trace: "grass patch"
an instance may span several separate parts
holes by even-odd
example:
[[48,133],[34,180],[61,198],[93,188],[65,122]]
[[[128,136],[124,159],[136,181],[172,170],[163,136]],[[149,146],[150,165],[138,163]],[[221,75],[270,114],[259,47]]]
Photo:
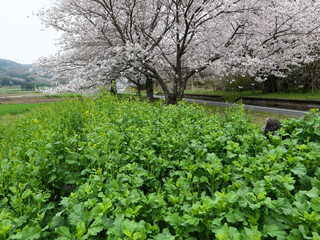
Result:
[[49,95],[45,95],[46,98],[70,98],[81,97],[84,95],[80,94],[71,93],[73,94],[64,93],[60,93],[62,94]]
[[258,97],[269,98],[274,98],[287,99],[291,99],[308,100],[320,100],[320,90],[319,92],[311,93],[313,92],[301,93],[275,93],[263,94]]
[[1,104],[0,107],[0,116],[3,116],[9,114],[19,114],[24,113],[26,112],[42,106],[50,104],[48,103],[32,103],[30,104]]
[[14,86],[10,87],[4,87],[0,88],[0,97],[5,97],[22,96],[40,96],[44,94],[42,92],[34,91],[27,91],[21,90],[20,86]]
[[237,98],[242,97],[250,97],[269,98],[290,99],[311,100],[320,100],[320,91],[318,92],[313,93],[309,92],[305,93],[293,92],[288,93],[284,92],[274,93],[262,93],[261,91],[257,91],[253,94],[252,91],[244,91],[240,92],[234,91],[215,91],[211,89],[203,89],[199,90],[188,90],[184,92],[187,94],[194,94],[213,95],[222,96],[224,102],[234,102]]
[[[82,96],[82,94],[68,93],[59,93],[52,95],[46,95],[40,91],[29,91],[21,90],[20,86],[13,86],[9,87],[4,87],[0,88],[0,98],[13,97],[25,97],[42,96],[50,98],[72,97],[77,97]],[[42,89],[40,88],[39,88],[40,90]]]
[[[277,119],[277,120],[281,120],[298,119],[298,117],[294,117],[278,114],[259,112],[257,112],[246,110],[244,111],[251,122],[253,124],[257,126],[262,127],[265,125],[267,117],[268,118]],[[212,115],[219,114],[223,116],[225,115],[225,112],[226,108],[212,105],[205,105],[207,104],[202,105],[198,104],[198,108],[203,108],[208,115]]]

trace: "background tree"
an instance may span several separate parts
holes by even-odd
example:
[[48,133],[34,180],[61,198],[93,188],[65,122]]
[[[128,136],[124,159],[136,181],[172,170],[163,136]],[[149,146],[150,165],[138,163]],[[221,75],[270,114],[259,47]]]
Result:
[[296,67],[292,68],[287,77],[283,79],[282,86],[280,86],[284,88],[283,90],[287,91],[291,91],[291,90],[295,91],[299,90],[302,91],[306,91],[310,90],[314,93],[316,90],[320,89],[320,60],[318,59],[308,64],[304,64],[304,65],[300,67]]
[[104,85],[113,74],[118,75],[125,69],[129,69],[142,79],[153,79],[160,85],[169,103],[175,103],[181,98],[189,80],[196,74],[206,70],[217,75],[236,72],[241,73],[254,77],[259,81],[264,81],[270,76],[285,77],[285,70],[292,66],[296,66],[313,61],[312,53],[319,44],[319,22],[317,18],[320,14],[319,1],[307,0],[284,0],[225,0],[221,1],[209,0],[148,0],[144,1],[132,0],[58,0],[53,7],[42,13],[43,20],[46,24],[62,31],[63,35],[60,42],[62,49],[61,53],[51,58],[42,60],[40,65],[59,75],[70,79],[69,87],[74,88]]

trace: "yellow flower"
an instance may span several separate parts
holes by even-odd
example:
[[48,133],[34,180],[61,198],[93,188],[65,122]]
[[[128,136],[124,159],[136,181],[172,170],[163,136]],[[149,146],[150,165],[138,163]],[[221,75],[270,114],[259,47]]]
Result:
[[89,113],[88,109],[85,113],[85,115],[88,115]]
[[36,119],[32,120],[34,121],[34,123],[38,124],[38,120]]

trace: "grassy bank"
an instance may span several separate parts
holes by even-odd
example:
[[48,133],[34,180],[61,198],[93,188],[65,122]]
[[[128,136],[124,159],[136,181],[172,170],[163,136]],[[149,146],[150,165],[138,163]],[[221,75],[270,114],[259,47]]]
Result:
[[242,97],[253,97],[270,98],[291,99],[312,100],[320,100],[320,91],[315,93],[308,92],[306,93],[287,93],[283,92],[279,93],[262,93],[261,91],[257,91],[253,94],[252,91],[244,91],[240,92],[236,91],[216,91],[208,89],[205,89],[201,90],[188,90],[184,92],[187,94],[195,94],[214,95],[223,96],[223,101],[230,102],[234,102],[237,98]]
[[[277,119],[277,120],[281,120],[298,119],[297,117],[293,117],[279,114],[268,113],[262,112],[258,112],[245,110],[244,112],[248,118],[251,122],[253,124],[257,126],[262,127],[265,125],[267,117],[268,118]],[[212,105],[208,105],[204,104],[205,105],[198,105],[199,108],[203,108],[208,115],[221,114],[223,117],[227,108]]]

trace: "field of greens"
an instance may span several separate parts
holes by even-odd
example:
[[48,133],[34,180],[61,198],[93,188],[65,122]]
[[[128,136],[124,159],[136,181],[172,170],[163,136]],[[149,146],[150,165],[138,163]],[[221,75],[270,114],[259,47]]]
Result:
[[285,120],[282,129],[273,136],[265,137],[261,129],[251,123],[241,108],[227,110],[224,116],[209,116],[203,110],[191,105],[167,106],[160,102],[152,104],[128,98],[118,98],[107,95],[89,99],[70,100],[53,104],[29,113],[0,129],[0,239],[57,239],[61,240],[90,239],[153,239],[157,240],[256,239],[320,239],[320,118],[318,110],[298,120]]

